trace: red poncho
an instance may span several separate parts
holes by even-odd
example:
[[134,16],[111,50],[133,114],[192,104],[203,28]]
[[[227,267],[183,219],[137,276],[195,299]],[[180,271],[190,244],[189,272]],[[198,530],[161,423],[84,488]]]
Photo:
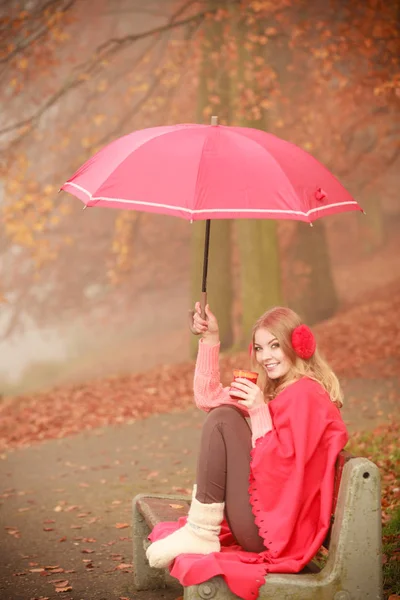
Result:
[[[333,495],[335,462],[339,453],[347,443],[348,435],[340,413],[320,384],[308,378],[304,377],[288,387],[269,403],[274,428],[258,440],[252,451],[249,496],[256,522],[267,549],[259,554],[244,551],[235,541],[226,522],[222,525],[220,537],[222,551],[208,555],[184,554],[177,557],[170,568],[171,574],[179,580],[183,586],[199,584],[217,575],[223,576],[231,591],[245,600],[254,600],[268,572],[297,573],[313,558],[322,544],[329,528]],[[176,522],[159,523],[148,538],[153,541],[163,538],[185,524],[186,517]]]

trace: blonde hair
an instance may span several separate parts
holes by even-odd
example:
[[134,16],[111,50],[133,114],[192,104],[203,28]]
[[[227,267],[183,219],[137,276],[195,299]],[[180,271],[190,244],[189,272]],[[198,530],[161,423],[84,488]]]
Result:
[[[296,379],[306,376],[320,383],[326,391],[333,403],[340,408],[343,404],[343,394],[337,377],[317,349],[311,358],[306,360],[300,358],[295,352],[292,346],[291,339],[293,330],[303,323],[298,314],[286,307],[276,307],[269,310],[258,319],[253,328],[252,337],[252,369],[259,373],[258,381],[267,398],[271,399]],[[268,330],[278,341],[283,352],[293,365],[285,379],[275,380],[269,379],[265,372],[256,361],[255,344],[255,332],[261,328]]]

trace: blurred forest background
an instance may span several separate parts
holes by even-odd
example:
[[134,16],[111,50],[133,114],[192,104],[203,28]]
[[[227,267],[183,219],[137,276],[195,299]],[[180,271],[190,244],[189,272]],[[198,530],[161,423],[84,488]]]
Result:
[[[362,305],[347,321],[343,335],[351,336],[358,327],[357,314],[368,312],[368,303],[397,296],[400,290],[400,205],[399,198],[400,134],[400,0],[82,0],[3,0],[0,4],[0,299],[0,394],[15,393],[119,373],[134,373],[159,364],[186,361],[193,355],[186,313],[200,293],[204,225],[171,217],[99,208],[83,211],[80,201],[57,190],[86,159],[108,142],[135,129],[184,122],[209,123],[211,115],[218,115],[222,124],[250,126],[266,130],[299,145],[323,162],[346,186],[366,212],[331,216],[309,225],[286,221],[212,221],[209,284],[209,302],[220,320],[224,349],[242,349],[254,319],[271,305],[284,302],[298,311],[312,325]],[[384,305],[380,319],[375,320],[377,338],[385,320]]]

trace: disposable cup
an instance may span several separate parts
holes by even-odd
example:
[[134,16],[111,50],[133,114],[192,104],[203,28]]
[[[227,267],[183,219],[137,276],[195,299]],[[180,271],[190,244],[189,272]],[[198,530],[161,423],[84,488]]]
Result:
[[[239,378],[243,378],[253,382],[253,383],[257,383],[258,376],[258,372],[253,372],[248,370],[234,369],[233,371],[234,381]],[[236,399],[242,400],[243,399],[237,396],[231,395],[231,398]],[[231,390],[233,389],[232,387]]]

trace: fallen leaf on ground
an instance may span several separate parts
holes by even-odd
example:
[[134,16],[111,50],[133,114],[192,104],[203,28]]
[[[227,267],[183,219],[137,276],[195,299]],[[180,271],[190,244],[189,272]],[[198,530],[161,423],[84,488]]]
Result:
[[46,570],[43,568],[32,568],[34,569],[30,569],[28,570],[32,573],[38,573],[43,572]]
[[125,528],[130,527],[130,524],[126,523],[116,523],[115,527],[118,529],[122,529]]
[[69,585],[69,581],[68,580],[58,579],[59,580],[54,580],[49,582],[52,583],[58,587],[65,587]]
[[50,574],[63,573],[66,571],[63,568],[59,567],[57,568],[52,569]]
[[64,509],[65,512],[70,512],[75,510],[79,508],[81,508],[77,505],[72,505]]
[[[153,414],[160,414],[193,407],[193,381],[194,361],[188,361],[177,365],[164,365],[161,378],[159,367],[141,373],[55,388],[49,392],[30,394],[9,399],[0,405],[0,450],[29,445],[49,439],[60,439],[82,431],[148,417]],[[400,369],[400,319],[398,319],[400,299],[400,284],[397,280],[363,296],[362,301],[343,309],[331,318],[315,326],[314,330],[323,354],[339,378],[361,377],[365,379],[397,377]],[[220,357],[221,380],[226,383],[231,380],[232,369],[238,362],[249,361],[246,351]],[[156,390],[149,404],[149,389]],[[399,392],[394,390],[393,402],[398,400]],[[65,466],[76,468],[80,467],[66,461]],[[149,480],[156,476],[148,473]],[[23,411],[24,419],[19,418]],[[82,481],[83,487],[89,485]],[[376,406],[378,412],[382,407]],[[184,448],[183,453],[190,451]],[[137,450],[139,446],[131,446]]]
[[8,534],[13,536],[16,538],[20,538],[20,532],[17,528],[6,526],[5,528]]

